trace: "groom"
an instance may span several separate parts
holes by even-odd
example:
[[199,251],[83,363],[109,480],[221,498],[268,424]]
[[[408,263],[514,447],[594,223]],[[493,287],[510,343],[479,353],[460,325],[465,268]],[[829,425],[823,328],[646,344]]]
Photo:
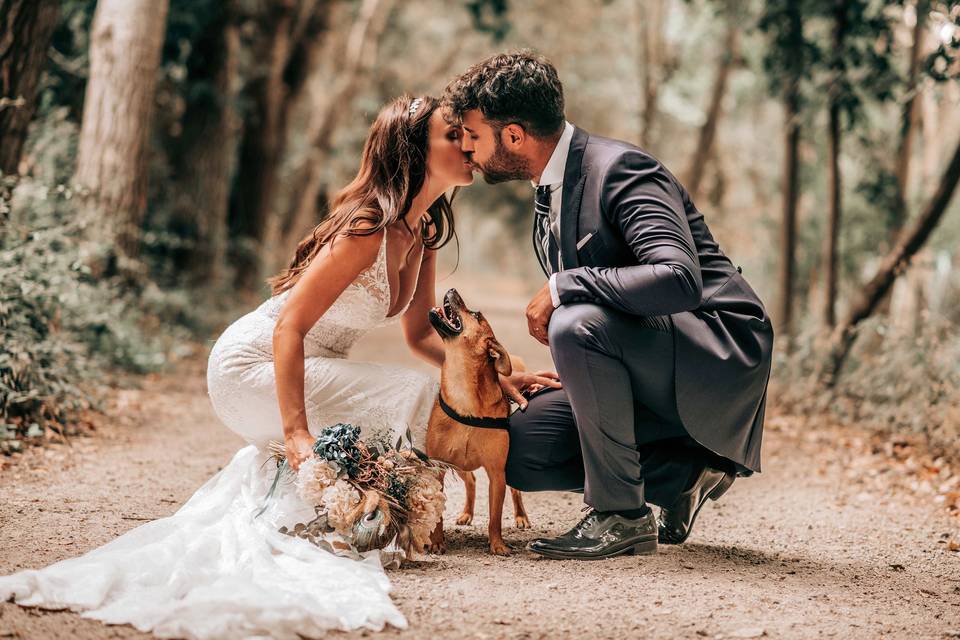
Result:
[[[593,135],[565,121],[562,85],[551,62],[529,51],[494,56],[473,66],[448,86],[444,98],[463,127],[463,150],[489,183],[529,179],[535,188],[532,247],[548,280],[530,302],[526,311],[530,334],[549,348],[564,388],[539,391],[511,419],[507,483],[521,491],[582,490],[590,512],[565,535],[532,541],[531,551],[550,558],[596,559],[628,553],[653,553],[659,543],[682,544],[706,498],[718,499],[738,476],[760,471],[760,446],[774,332],[763,305],[741,274],[720,249],[686,190],[653,156],[628,143]],[[660,506],[659,521],[646,503]]]

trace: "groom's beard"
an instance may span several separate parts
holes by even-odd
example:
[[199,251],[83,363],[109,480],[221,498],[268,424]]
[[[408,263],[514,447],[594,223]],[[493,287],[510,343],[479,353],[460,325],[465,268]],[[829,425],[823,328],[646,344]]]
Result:
[[531,175],[529,164],[526,158],[510,152],[498,140],[495,152],[485,164],[475,163],[483,174],[485,182],[489,184],[495,184],[515,180],[529,179]]

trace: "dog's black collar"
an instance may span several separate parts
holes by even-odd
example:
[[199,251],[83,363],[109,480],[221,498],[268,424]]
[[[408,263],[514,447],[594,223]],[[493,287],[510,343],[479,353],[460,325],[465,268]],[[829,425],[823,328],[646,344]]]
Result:
[[463,416],[450,407],[443,398],[441,393],[438,399],[441,408],[450,418],[462,424],[473,427],[481,428],[507,430],[509,429],[509,417],[498,418],[492,417],[483,417]]

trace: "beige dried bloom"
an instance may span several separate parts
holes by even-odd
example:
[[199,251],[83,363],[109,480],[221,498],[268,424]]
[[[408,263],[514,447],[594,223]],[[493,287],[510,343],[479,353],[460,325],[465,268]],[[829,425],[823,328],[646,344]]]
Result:
[[327,512],[329,525],[342,535],[349,535],[353,522],[350,517],[360,500],[360,493],[350,484],[344,480],[338,480],[332,485],[327,487],[323,492],[321,502]]
[[321,504],[324,491],[336,482],[336,474],[332,467],[325,461],[317,457],[313,456],[303,462],[300,467],[296,480],[296,488],[298,496],[309,504],[315,506]]
[[419,551],[430,543],[430,535],[440,521],[445,507],[445,496],[443,492],[443,487],[435,471],[427,469],[421,469],[417,474],[411,485],[407,500],[409,512],[409,516],[407,524],[410,529],[413,546]]

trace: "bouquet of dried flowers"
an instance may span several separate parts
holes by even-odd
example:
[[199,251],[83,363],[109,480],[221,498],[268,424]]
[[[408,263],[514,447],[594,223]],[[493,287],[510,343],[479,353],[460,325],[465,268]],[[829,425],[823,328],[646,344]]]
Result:
[[[382,435],[360,440],[360,429],[353,425],[341,423],[324,428],[313,445],[314,456],[304,461],[296,474],[287,464],[283,444],[271,441],[270,450],[279,468],[260,514],[265,510],[282,476],[292,476],[298,496],[314,507],[317,517],[309,523],[298,524],[292,531],[280,531],[305,538],[332,551],[360,552],[383,548],[393,543],[409,558],[421,554],[430,543],[430,535],[440,520],[445,504],[441,481],[444,464],[431,460],[416,449],[401,449],[402,441],[392,444]],[[328,534],[338,534],[339,540],[331,544]]]

